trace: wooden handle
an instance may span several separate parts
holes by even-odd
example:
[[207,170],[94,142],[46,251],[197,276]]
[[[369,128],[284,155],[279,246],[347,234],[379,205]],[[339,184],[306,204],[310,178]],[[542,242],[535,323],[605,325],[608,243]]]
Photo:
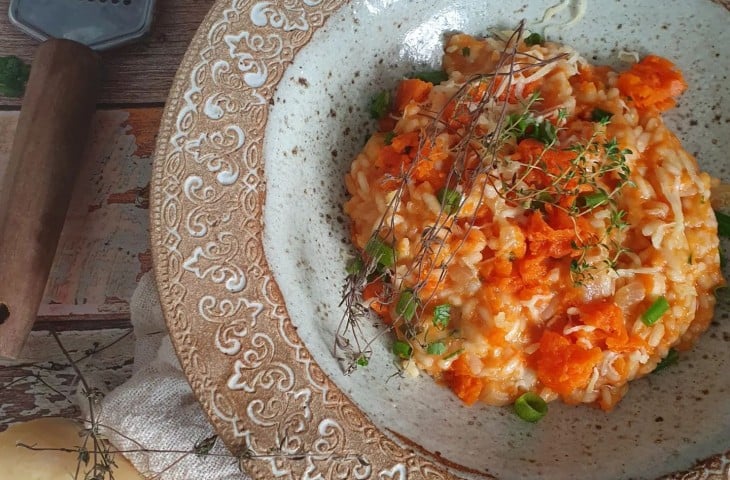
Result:
[[43,295],[81,161],[95,105],[100,76],[100,57],[89,48],[73,41],[54,39],[40,44],[33,63],[6,172],[0,179],[0,355],[16,359],[35,320]]

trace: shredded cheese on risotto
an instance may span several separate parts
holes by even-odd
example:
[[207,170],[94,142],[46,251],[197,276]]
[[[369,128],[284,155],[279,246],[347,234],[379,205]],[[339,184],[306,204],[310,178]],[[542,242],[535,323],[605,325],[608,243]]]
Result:
[[[375,312],[392,333],[393,352],[409,377],[425,371],[469,405],[478,401],[494,405],[509,404],[528,393],[549,401],[559,398],[568,403],[593,403],[608,411],[625,395],[629,381],[652,372],[671,349],[689,349],[711,322],[715,302],[714,289],[723,284],[719,263],[717,224],[710,203],[711,180],[660,117],[687,86],[680,71],[667,60],[650,54],[622,72],[590,64],[573,49],[532,35],[522,39],[520,28],[508,38],[477,38],[462,34],[451,35],[445,47],[444,77],[418,76],[402,80],[393,95],[385,91],[373,105],[380,127],[351,165],[345,180],[350,197],[343,208],[352,221],[352,239],[362,256],[349,273],[350,310],[360,305]],[[369,361],[367,348],[351,357],[360,366]]]

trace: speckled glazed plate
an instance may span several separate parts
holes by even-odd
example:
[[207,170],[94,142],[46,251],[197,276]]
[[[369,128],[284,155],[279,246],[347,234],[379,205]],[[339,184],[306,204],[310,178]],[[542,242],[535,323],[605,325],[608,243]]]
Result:
[[[384,338],[368,367],[345,377],[331,353],[347,254],[351,254],[341,208],[344,198],[343,175],[372,127],[364,107],[374,91],[394,85],[397,78],[422,66],[438,64],[444,31],[483,33],[492,28],[512,28],[522,18],[534,23],[554,1],[316,0],[217,1],[191,44],[172,89],[161,127],[152,185],[152,222],[155,268],[164,312],[179,358],[200,401],[222,438],[236,452],[243,453],[244,465],[254,478],[353,479],[548,478],[552,479],[681,478],[730,478],[730,392],[730,327],[727,298],[721,298],[715,321],[695,350],[683,356],[677,366],[633,383],[628,395],[612,413],[551,403],[549,415],[537,425],[523,423],[507,409],[484,406],[466,407],[427,377],[387,380],[393,372]],[[587,0],[585,16],[569,29],[548,29],[546,34],[573,45],[597,62],[615,63],[616,53],[623,49],[669,56],[685,71],[691,88],[667,119],[705,169],[728,182],[730,94],[730,14],[727,4],[703,0]],[[562,22],[574,13],[575,4],[555,17]]]

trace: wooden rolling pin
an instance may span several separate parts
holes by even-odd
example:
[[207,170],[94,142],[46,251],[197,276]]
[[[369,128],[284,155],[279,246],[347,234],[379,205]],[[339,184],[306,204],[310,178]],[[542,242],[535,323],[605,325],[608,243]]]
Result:
[[88,47],[69,40],[53,39],[40,44],[33,63],[7,168],[0,181],[0,356],[16,359],[32,327],[43,295],[79,168],[95,106],[100,78],[100,57]]

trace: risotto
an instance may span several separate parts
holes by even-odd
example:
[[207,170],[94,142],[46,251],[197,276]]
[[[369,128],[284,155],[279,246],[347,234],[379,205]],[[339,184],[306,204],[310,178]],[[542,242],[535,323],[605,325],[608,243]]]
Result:
[[[588,63],[572,48],[517,31],[502,38],[476,38],[459,33],[447,39],[443,61],[444,74],[433,72],[402,80],[394,93],[382,92],[371,105],[380,127],[353,162],[345,180],[350,197],[343,208],[352,221],[352,239],[362,256],[350,266],[348,283],[353,302],[376,313],[391,332],[393,352],[406,375],[427,372],[466,403],[509,404],[527,394],[548,402],[559,398],[570,404],[593,403],[608,411],[626,394],[629,381],[652,372],[673,350],[690,348],[711,323],[715,302],[714,289],[722,284],[717,223],[709,201],[711,180],[663,122],[661,113],[673,107],[686,85],[680,71],[666,59],[649,55],[622,72]],[[369,361],[367,348],[360,348],[352,361],[362,365]]]

